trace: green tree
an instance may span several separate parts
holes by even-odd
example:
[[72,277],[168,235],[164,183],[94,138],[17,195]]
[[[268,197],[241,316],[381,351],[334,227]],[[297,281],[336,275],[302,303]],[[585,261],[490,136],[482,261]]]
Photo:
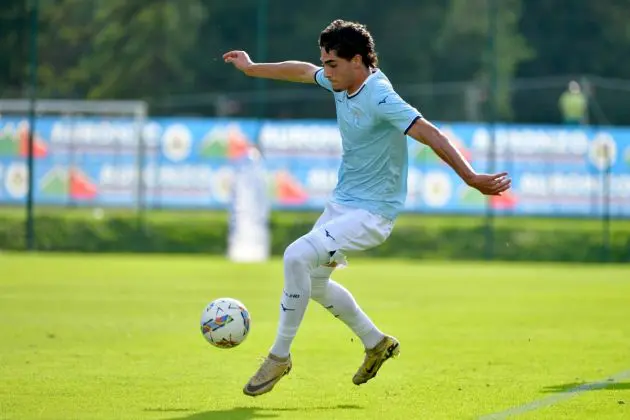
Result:
[[[556,76],[558,82],[548,88],[539,88],[534,95],[531,91],[524,91],[516,95],[514,105],[519,119],[532,122],[559,122],[561,117],[557,105],[559,97],[571,79],[582,75],[606,78],[628,79],[630,72],[630,34],[627,23],[630,19],[630,0],[593,1],[529,0],[523,3],[523,13],[519,25],[519,30],[536,52],[535,58],[519,66],[516,76],[535,79],[543,77]],[[598,87],[594,79],[595,110],[606,118],[598,122],[630,123],[630,118],[625,110],[630,99],[627,83],[617,88],[613,82],[604,87]]]
[[199,1],[191,0],[174,2],[166,0],[148,2],[139,0],[134,1],[122,0],[101,1],[94,17],[94,25],[97,30],[93,39],[93,53],[80,61],[78,68],[90,74],[92,81],[88,94],[89,98],[131,98],[151,96],[156,97],[179,90],[183,91],[192,87],[193,74],[191,69],[182,61],[186,51],[194,45],[198,28],[205,16],[204,11]]
[[84,98],[91,76],[77,67],[81,59],[90,55],[92,51],[92,40],[94,32],[93,21],[93,15],[96,5],[95,1],[73,0],[40,0],[39,39],[38,47],[39,61],[38,71],[39,85],[38,91],[40,97],[57,98]]
[[194,75],[191,69],[183,61],[186,51],[195,44],[197,29],[205,17],[205,12],[199,0],[178,1],[158,0],[148,2],[139,0],[58,0],[45,2],[42,6],[41,64],[40,73],[44,95],[60,97],[118,98],[158,97],[167,93],[190,89]]
[[28,57],[29,16],[25,0],[3,0],[0,6],[0,95],[4,97],[11,97],[13,98],[22,96],[25,85]]
[[[518,25],[521,9],[521,0],[496,0],[496,7],[492,9],[489,0],[451,0],[444,20],[444,24],[435,42],[435,51],[439,69],[451,67],[457,69],[459,80],[474,80],[483,83],[487,99],[493,86],[492,75],[493,71],[492,67],[496,65],[497,111],[504,120],[512,117],[510,86],[519,65],[533,56],[533,51],[528,45],[525,38],[518,32]],[[496,21],[496,36],[491,35],[491,13]],[[493,58],[489,36],[493,36],[493,41],[496,54]]]
[[[268,61],[291,59],[319,62],[317,39],[321,30],[335,18],[364,22],[374,36],[382,68],[397,86],[401,86],[438,81],[464,81],[474,79],[482,81],[488,78],[490,62],[486,58],[488,22],[486,0],[454,0],[447,2],[432,0],[413,2],[406,0],[394,0],[372,3],[368,9],[362,0],[306,2],[296,9],[292,0],[274,0],[268,2]],[[260,59],[256,54],[256,20],[257,0],[244,0],[237,2],[212,2],[210,17],[202,26],[198,44],[213,60],[200,61],[198,75],[204,74],[204,80],[198,80],[196,86],[199,91],[216,91],[219,85],[224,91],[254,90],[256,85],[254,81],[224,67],[219,54],[230,49],[243,49],[249,51],[255,61]],[[501,8],[499,15],[500,45],[499,77],[501,89],[501,109],[504,115],[510,115],[508,83],[518,64],[529,56],[530,52],[517,30],[520,6],[520,0],[509,0]],[[416,105],[429,107],[434,115],[446,115],[454,108],[460,109],[461,96],[450,98],[451,102],[441,101],[422,102]],[[307,115],[314,113],[314,106],[301,103],[276,103],[275,108],[287,107],[294,114],[302,107]],[[285,87],[280,82],[269,82],[269,89]],[[326,115],[333,115],[329,108]]]
[[[392,0],[372,3],[366,8],[364,0],[323,0],[296,5],[295,0],[267,0],[268,29],[265,56],[259,56],[257,23],[260,0],[216,1],[191,0],[41,0],[39,93],[45,97],[82,98],[146,98],[153,104],[167,103],[164,99],[180,95],[177,107],[152,108],[166,114],[181,111],[213,115],[215,94],[243,92],[239,97],[245,104],[240,115],[255,116],[257,110],[248,94],[261,85],[224,65],[221,54],[230,49],[244,49],[251,53],[254,60],[274,61],[288,59],[318,62],[317,36],[332,19],[340,18],[364,22],[374,35],[382,68],[403,94],[408,85],[458,81],[474,81],[488,91],[493,60],[488,53],[489,0]],[[518,121],[552,122],[558,120],[557,99],[567,84],[563,82],[552,88],[527,91],[512,89],[515,77],[539,78],[554,75],[595,75],[605,78],[627,78],[630,73],[630,33],[626,30],[630,16],[630,0],[599,2],[580,0],[495,0],[497,5],[497,80],[500,118]],[[23,92],[27,71],[28,26],[25,0],[4,0],[0,6],[0,85],[4,96]],[[434,119],[462,119],[463,94],[455,93],[449,96],[410,94],[408,99]],[[269,103],[269,115],[288,114],[297,117],[333,117],[333,105],[323,101],[294,100]],[[611,88],[596,87],[595,93],[604,113],[613,122],[630,122],[623,109],[630,98]],[[266,85],[272,95],[279,89],[306,89],[310,88],[270,81]]]

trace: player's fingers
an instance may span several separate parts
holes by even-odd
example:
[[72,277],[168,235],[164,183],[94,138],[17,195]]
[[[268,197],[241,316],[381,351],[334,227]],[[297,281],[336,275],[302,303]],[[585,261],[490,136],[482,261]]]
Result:
[[509,189],[511,186],[511,179],[507,179],[492,188],[492,192],[496,194],[496,193],[500,193],[505,191]]
[[511,183],[511,178],[505,177],[506,178],[501,178],[495,181],[495,186],[497,186],[497,187]]
[[232,63],[238,61],[239,56],[237,55],[239,54],[233,53],[235,54],[231,54],[226,57],[225,60],[226,63]]
[[496,185],[505,182],[505,181],[510,179],[509,176],[505,175],[500,176],[498,175],[494,175],[487,181],[491,184]]
[[511,182],[511,178],[506,177],[506,178],[501,179],[497,182],[495,183],[495,187],[499,188],[510,184]]
[[505,178],[493,178],[489,180],[488,179],[488,184],[494,187],[495,186],[503,182],[504,182]]
[[504,179],[498,182],[490,181],[484,186],[483,191],[486,194],[491,195],[495,195],[500,192],[507,190],[511,184],[511,179]]
[[225,53],[223,56],[224,59],[229,59],[227,58],[233,59],[237,58],[239,52],[237,51],[232,51]]

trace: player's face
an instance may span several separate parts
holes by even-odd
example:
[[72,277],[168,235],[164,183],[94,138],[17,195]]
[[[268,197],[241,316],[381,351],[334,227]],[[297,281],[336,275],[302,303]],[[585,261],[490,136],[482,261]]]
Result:
[[331,83],[334,90],[338,91],[342,91],[346,90],[353,85],[355,77],[356,60],[348,60],[337,56],[336,52],[332,50],[328,52],[323,48],[321,48],[321,58],[324,68],[324,75]]

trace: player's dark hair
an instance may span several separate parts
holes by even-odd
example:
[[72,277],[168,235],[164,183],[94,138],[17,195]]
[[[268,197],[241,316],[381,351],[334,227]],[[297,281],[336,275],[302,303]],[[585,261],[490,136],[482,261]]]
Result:
[[375,50],[375,44],[371,34],[364,25],[355,22],[351,22],[338,19],[329,24],[321,33],[319,39],[319,46],[325,49],[326,52],[335,51],[338,57],[350,60],[357,54],[361,56],[364,64],[370,68],[374,68],[378,66],[378,59]]

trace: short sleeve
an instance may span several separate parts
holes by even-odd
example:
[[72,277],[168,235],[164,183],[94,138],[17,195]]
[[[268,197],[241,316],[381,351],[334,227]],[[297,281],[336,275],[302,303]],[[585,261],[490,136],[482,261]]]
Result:
[[416,120],[422,118],[422,114],[416,109],[403,100],[394,90],[389,84],[381,84],[375,91],[372,100],[376,115],[383,120],[386,120],[403,133],[406,134]]
[[315,83],[321,87],[331,92],[334,92],[332,86],[332,85],[328,79],[324,76],[324,68],[320,68],[315,72],[314,77]]

